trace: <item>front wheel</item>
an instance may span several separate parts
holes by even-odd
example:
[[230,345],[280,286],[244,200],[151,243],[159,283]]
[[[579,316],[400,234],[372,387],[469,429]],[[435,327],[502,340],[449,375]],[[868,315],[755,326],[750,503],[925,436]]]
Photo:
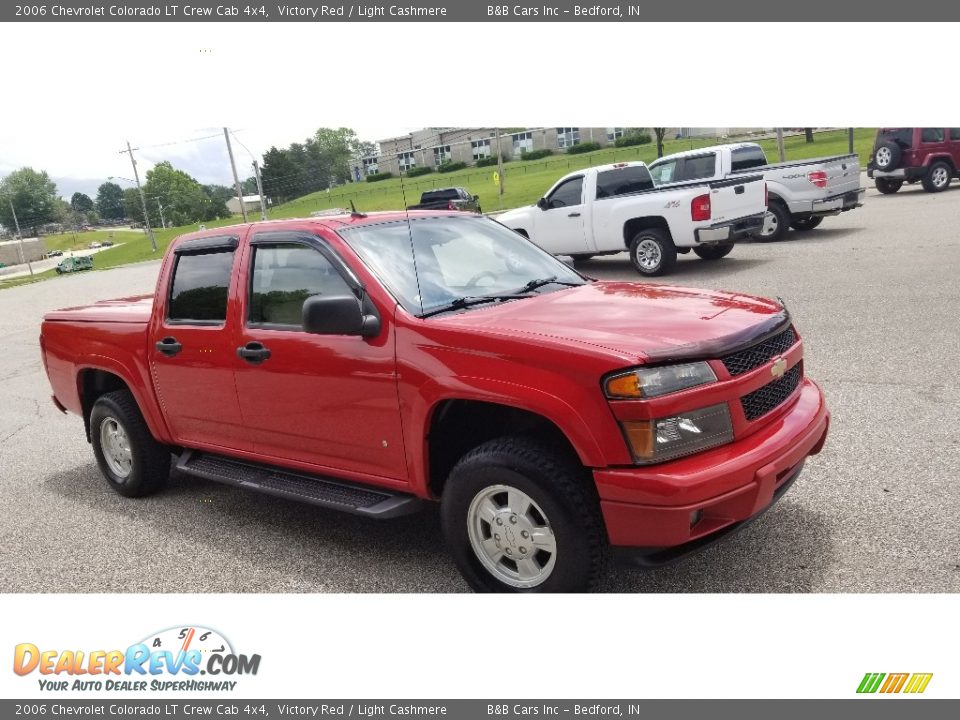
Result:
[[952,179],[953,173],[951,166],[944,162],[940,161],[932,164],[929,169],[927,174],[922,181],[922,185],[927,192],[940,192],[946,189],[949,185]]
[[113,490],[127,497],[142,497],[157,491],[164,485],[169,476],[170,464],[170,451],[153,438],[131,393],[125,389],[103,394],[95,403],[90,413],[90,434],[95,457],[102,473]]
[[901,188],[903,184],[903,180],[881,177],[877,177],[875,180],[875,185],[878,191],[883,194],[892,194],[898,192]]
[[445,538],[462,575],[476,592],[582,592],[596,588],[605,564],[607,541],[598,501],[589,476],[573,458],[530,438],[507,437],[489,441],[466,454],[451,471],[441,501],[441,518]]
[[697,247],[693,249],[695,254],[702,259],[711,261],[720,259],[728,255],[733,250],[733,244],[729,243],[723,243],[721,244]]
[[791,227],[795,230],[803,232],[811,230],[817,227],[822,223],[823,219],[822,217],[809,217],[802,219],[794,219],[791,223]]
[[575,267],[581,266],[594,258],[596,256],[593,254],[579,254],[575,255],[571,255],[572,262]]
[[756,236],[759,241],[764,242],[773,242],[782,239],[784,235],[787,231],[791,223],[790,213],[785,206],[778,202],[772,202],[768,207],[768,211],[772,217],[766,219],[764,226],[760,234]]
[[672,240],[665,231],[653,228],[640,231],[630,242],[629,249],[631,261],[638,273],[645,276],[656,276],[666,274],[675,264],[677,256],[677,250]]

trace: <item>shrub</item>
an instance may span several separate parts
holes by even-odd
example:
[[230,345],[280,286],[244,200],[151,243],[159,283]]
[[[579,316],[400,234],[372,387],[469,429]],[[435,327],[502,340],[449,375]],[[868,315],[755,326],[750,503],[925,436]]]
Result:
[[646,133],[630,133],[617,138],[613,144],[617,147],[626,147],[647,144],[651,143],[651,136]]
[[415,167],[408,169],[405,173],[408,178],[416,177],[429,174],[433,172],[433,168],[424,166],[425,167]]
[[465,162],[457,162],[447,161],[440,164],[437,168],[437,172],[442,173],[446,173],[453,172],[465,169],[467,166]]
[[476,167],[487,167],[497,165],[497,159],[494,155],[490,157],[482,158],[476,161],[475,164]]
[[600,143],[595,142],[582,143],[569,147],[566,151],[567,154],[582,154],[596,151],[601,149]]
[[366,176],[366,182],[376,182],[388,179],[393,177],[393,172],[386,172],[382,173],[377,173]]
[[521,160],[534,160],[547,157],[553,154],[553,149],[540,149],[538,150],[533,150],[528,152],[522,153]]

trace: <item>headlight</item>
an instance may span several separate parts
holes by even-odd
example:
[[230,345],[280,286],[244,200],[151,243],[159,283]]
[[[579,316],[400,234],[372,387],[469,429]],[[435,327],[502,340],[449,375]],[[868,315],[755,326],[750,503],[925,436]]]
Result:
[[605,390],[608,397],[616,399],[644,398],[655,397],[716,381],[716,376],[709,364],[705,362],[690,363],[648,368],[641,368],[610,377],[605,384]]
[[674,459],[731,442],[733,438],[733,429],[727,403],[682,413],[676,416],[648,421],[624,421],[622,425],[636,464],[656,463]]

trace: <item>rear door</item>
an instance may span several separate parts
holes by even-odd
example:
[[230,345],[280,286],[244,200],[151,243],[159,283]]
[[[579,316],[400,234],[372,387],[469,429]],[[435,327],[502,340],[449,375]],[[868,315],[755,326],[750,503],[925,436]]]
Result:
[[306,231],[254,233],[245,262],[242,319],[235,349],[261,350],[260,356],[237,357],[236,386],[244,419],[258,454],[277,460],[311,464],[321,473],[326,469],[403,479],[407,477],[400,418],[392,321],[381,311],[382,331],[374,338],[304,333],[301,322],[303,302],[312,295],[353,295],[357,283],[348,267],[324,239]]
[[949,128],[949,149],[953,163],[955,168],[960,168],[960,128]]
[[765,182],[762,176],[739,177],[735,176],[728,179],[715,181],[703,186],[703,192],[710,194],[711,209],[709,225],[737,219],[766,212],[766,197]]
[[235,321],[228,322],[235,305],[237,277],[234,271],[239,238],[234,236],[200,238],[181,243],[175,250],[163,293],[159,297],[152,321],[147,350],[156,390],[165,417],[175,441],[187,446],[209,446],[248,451],[252,449],[242,421],[234,380],[234,364],[236,348]]
[[546,197],[546,207],[536,215],[534,236],[530,239],[548,252],[555,254],[576,254],[589,252],[585,231],[585,214],[584,191],[585,179],[583,175],[578,175],[566,179],[551,190]]

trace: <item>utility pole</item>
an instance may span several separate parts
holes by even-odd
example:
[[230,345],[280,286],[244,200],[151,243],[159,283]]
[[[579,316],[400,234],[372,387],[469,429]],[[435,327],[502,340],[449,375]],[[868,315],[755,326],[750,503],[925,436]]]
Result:
[[166,228],[165,218],[164,217],[162,204],[159,198],[156,199],[160,215],[162,228]]
[[244,204],[242,190],[237,171],[229,135],[229,129],[224,126],[224,135],[234,178],[237,195],[244,223],[248,222],[247,212]]
[[497,171],[499,179],[498,188],[499,203],[502,208],[502,200],[504,192],[504,174],[503,169],[502,154],[500,146],[500,132],[498,127],[495,130],[497,161]]
[[848,137],[849,153],[852,154],[854,153],[854,128],[848,128]]
[[23,245],[22,235],[17,217],[13,203],[12,198],[8,198],[9,205],[12,213],[19,243],[18,244],[20,254],[21,262],[26,262],[31,276],[33,276],[32,264],[27,260]]
[[785,153],[783,131],[782,127],[776,129],[777,144],[780,162],[786,162]]
[[121,150],[120,153],[128,153],[131,161],[137,188],[140,196],[142,209],[144,216],[144,222],[145,232],[149,238],[151,243],[151,251],[155,253],[158,249],[156,239],[149,222],[149,218],[145,196],[142,187],[140,183],[136,160],[133,153],[134,151],[129,141],[127,141],[127,150]]
[[252,164],[254,170],[257,188],[261,209],[261,220],[266,221],[267,219],[267,212],[264,194],[263,193],[262,182],[260,170],[258,162],[255,159]]

